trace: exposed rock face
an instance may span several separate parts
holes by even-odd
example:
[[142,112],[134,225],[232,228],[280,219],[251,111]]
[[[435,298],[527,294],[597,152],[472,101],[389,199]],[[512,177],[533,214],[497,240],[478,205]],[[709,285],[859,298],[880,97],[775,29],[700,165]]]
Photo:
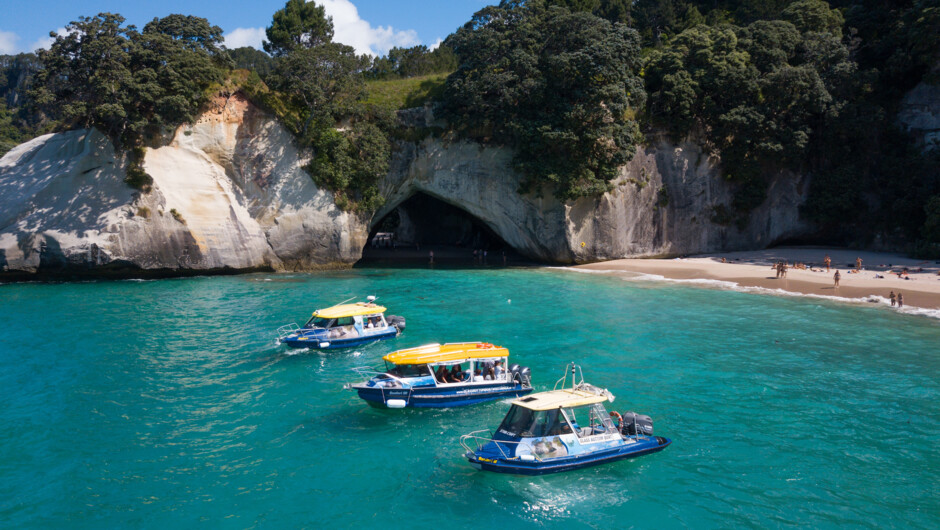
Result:
[[[940,84],[933,84],[923,81],[905,95],[901,102],[898,114],[898,119],[903,126],[920,138],[925,148],[940,148]],[[940,76],[940,66],[935,71],[934,76]]]
[[696,144],[688,143],[677,146],[664,142],[642,149],[623,170],[614,190],[597,198],[585,198],[562,204],[546,190],[539,196],[518,194],[520,178],[512,169],[510,151],[466,142],[456,142],[445,146],[440,140],[426,140],[418,145],[408,144],[397,152],[383,190],[388,200],[372,219],[374,223],[415,193],[420,191],[461,208],[481,220],[508,243],[525,255],[545,261],[565,263],[632,257],[686,254],[723,250],[761,248],[809,229],[798,217],[806,179],[780,174],[771,186],[766,203],[753,212],[745,230],[712,222],[716,206],[730,204],[733,190],[722,180],[716,160],[706,156]]
[[[18,146],[0,160],[0,271],[36,272],[84,269],[92,272],[109,267],[178,272],[226,269],[306,270],[332,266],[347,266],[358,260],[368,238],[369,220],[338,210],[330,192],[318,189],[303,169],[305,154],[297,150],[288,131],[239,96],[220,100],[194,124],[180,127],[165,146],[148,150],[142,164],[154,180],[150,193],[138,194],[124,183],[127,161],[100,132],[85,130],[43,136]],[[806,182],[792,175],[780,175],[771,188],[768,201],[753,214],[745,230],[713,223],[714,207],[730,203],[731,191],[721,177],[716,163],[693,144],[672,145],[663,141],[644,149],[623,169],[612,193],[562,204],[547,190],[540,194],[518,194],[520,178],[511,168],[511,151],[460,141],[447,143],[430,138],[419,143],[402,143],[394,154],[390,172],[380,185],[388,201],[371,219],[372,224],[419,191],[456,206],[478,218],[522,254],[548,262],[567,263],[635,256],[651,256],[763,247],[807,229],[797,216]],[[434,122],[428,108],[403,116],[418,127]]]
[[0,270],[30,272],[117,266],[144,269],[194,270],[272,268],[277,269],[305,269],[348,264],[358,259],[368,234],[363,221],[336,208],[330,192],[319,190],[301,167],[304,161],[292,143],[289,132],[239,97],[218,101],[217,108],[203,115],[197,123],[180,128],[168,146],[148,150],[143,165],[154,180],[152,192],[140,195],[123,183],[127,160],[116,155],[112,143],[94,129],[42,136],[19,146],[0,159]]

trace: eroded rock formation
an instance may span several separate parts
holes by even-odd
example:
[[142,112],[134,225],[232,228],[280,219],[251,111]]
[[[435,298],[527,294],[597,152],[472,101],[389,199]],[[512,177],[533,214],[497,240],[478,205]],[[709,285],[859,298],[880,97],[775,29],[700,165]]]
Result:
[[[370,220],[337,209],[331,192],[319,189],[302,168],[308,155],[297,150],[289,131],[241,97],[221,98],[196,123],[180,127],[164,146],[147,151],[142,165],[154,180],[151,192],[139,194],[124,182],[127,161],[100,132],[85,130],[42,136],[16,147],[0,160],[0,271],[25,273],[86,270],[93,274],[111,269],[176,272],[249,269],[300,270],[351,265],[359,258],[367,240]],[[745,229],[715,223],[715,208],[730,203],[732,192],[720,176],[718,164],[693,144],[672,145],[662,140],[642,149],[622,171],[613,191],[602,196],[561,203],[547,189],[539,194],[518,194],[519,176],[511,169],[511,151],[464,142],[431,139],[397,145],[389,173],[381,185],[387,202],[371,219],[373,223],[418,191],[459,207],[478,218],[523,255],[546,262],[569,263],[633,256],[655,256],[762,247],[807,229],[797,215],[806,182],[792,175],[780,175],[771,188],[768,201],[753,213]],[[434,123],[428,108],[404,115],[418,126]]]
[[349,264],[358,259],[367,237],[365,222],[336,208],[331,193],[317,188],[302,168],[304,160],[285,129],[239,96],[217,100],[214,109],[202,115],[195,124],[180,127],[167,146],[148,150],[142,165],[154,180],[151,192],[138,194],[124,182],[127,158],[116,154],[112,142],[95,130],[82,130],[42,136],[16,147],[0,160],[0,271],[29,273],[105,269],[164,271],[250,269],[304,270]]

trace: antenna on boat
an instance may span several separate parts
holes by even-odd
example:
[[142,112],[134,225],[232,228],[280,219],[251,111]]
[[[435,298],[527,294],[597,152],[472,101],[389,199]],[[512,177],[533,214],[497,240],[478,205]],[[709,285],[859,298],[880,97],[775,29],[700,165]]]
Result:
[[357,296],[354,296],[342,302],[336,305],[341,305],[353,300],[357,298]]

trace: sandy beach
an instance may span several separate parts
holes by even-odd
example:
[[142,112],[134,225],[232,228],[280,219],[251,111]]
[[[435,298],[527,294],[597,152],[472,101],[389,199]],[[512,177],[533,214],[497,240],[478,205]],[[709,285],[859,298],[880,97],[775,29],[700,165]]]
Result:
[[[803,294],[843,298],[856,300],[865,299],[885,303],[891,291],[903,293],[905,308],[940,309],[940,264],[936,261],[916,260],[897,254],[813,247],[784,248],[766,250],[709,254],[671,259],[622,259],[576,266],[580,269],[598,271],[653,274],[672,280],[715,280],[734,283],[744,287],[754,287]],[[779,261],[789,262],[790,266],[786,278],[777,278],[773,265]],[[834,288],[833,275],[837,269],[841,272],[840,287]],[[832,261],[831,270],[827,273],[823,261],[827,253]],[[855,261],[858,256],[862,259],[862,271],[855,273]],[[796,263],[807,264],[806,271],[792,267]],[[898,277],[898,273],[908,269],[906,277]]]

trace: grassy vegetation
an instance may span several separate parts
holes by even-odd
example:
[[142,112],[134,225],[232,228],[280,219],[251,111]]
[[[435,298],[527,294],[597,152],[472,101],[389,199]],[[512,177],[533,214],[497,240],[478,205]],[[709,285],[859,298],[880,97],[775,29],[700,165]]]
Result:
[[174,208],[169,211],[169,212],[176,221],[184,225],[186,225],[187,224],[185,220],[181,214]]
[[444,86],[444,82],[449,74],[445,73],[441,73],[402,79],[379,80],[367,81],[366,86],[367,96],[364,102],[366,106],[373,106],[386,109],[397,110],[421,106],[426,102],[441,96]]

